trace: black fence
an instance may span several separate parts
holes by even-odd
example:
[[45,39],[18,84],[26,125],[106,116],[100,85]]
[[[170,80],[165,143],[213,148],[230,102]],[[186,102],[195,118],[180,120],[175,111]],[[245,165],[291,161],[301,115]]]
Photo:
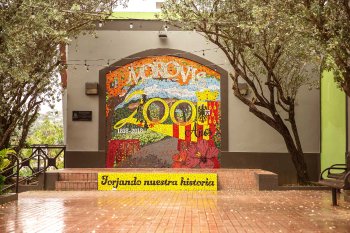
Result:
[[[66,147],[65,145],[55,145],[39,144],[37,145],[32,145],[28,147],[23,149],[18,155],[20,160],[20,170],[25,167],[27,167],[33,172],[39,169],[43,166],[44,159],[46,163],[45,168],[46,171],[50,168],[56,169],[64,168],[64,158]],[[30,155],[28,152],[29,149]]]
[[[8,158],[11,162],[9,166],[1,172],[1,175],[5,177],[5,186],[0,192],[1,193],[11,190],[13,192],[18,193],[18,185],[26,185],[38,183],[38,178],[40,174],[45,174],[45,171],[64,168],[64,159],[66,147],[65,145],[53,145],[41,144],[39,145],[32,145],[28,147],[22,149],[17,155],[11,154],[8,155]],[[45,185],[45,175],[44,176],[44,183]]]
[[[1,187],[0,194],[4,193],[9,190],[12,190],[18,193],[19,175],[19,161],[18,157],[14,154],[9,154],[4,158],[11,161],[11,164],[1,172],[1,174],[4,178],[4,183],[5,183],[3,187]],[[12,180],[12,182],[9,182],[7,181]]]

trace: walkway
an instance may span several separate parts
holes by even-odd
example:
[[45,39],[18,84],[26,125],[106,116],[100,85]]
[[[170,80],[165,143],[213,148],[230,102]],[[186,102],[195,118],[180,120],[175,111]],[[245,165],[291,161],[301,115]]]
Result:
[[274,191],[270,192],[248,191],[189,192],[129,192],[123,191],[113,192],[91,191],[60,192],[48,191],[22,193],[19,196],[19,201],[3,205],[0,209],[0,232],[75,232],[175,232],[226,232],[230,233],[241,232],[350,232],[350,203],[345,203],[342,197],[338,207],[331,207],[331,191]]

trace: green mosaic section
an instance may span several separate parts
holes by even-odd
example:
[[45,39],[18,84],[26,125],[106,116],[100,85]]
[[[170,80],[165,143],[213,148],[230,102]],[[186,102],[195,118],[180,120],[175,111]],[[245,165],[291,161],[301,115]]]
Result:
[[346,135],[346,101],[345,94],[337,86],[334,80],[332,72],[324,72],[321,81],[321,168],[322,170],[328,167],[333,164],[340,163],[345,163]]

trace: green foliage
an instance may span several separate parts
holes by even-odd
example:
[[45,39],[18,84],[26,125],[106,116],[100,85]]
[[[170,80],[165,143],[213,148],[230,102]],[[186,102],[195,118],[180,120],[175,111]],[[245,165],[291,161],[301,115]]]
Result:
[[350,96],[350,2],[347,0],[342,1],[338,0],[299,0],[298,3],[304,7],[302,12],[305,20],[310,26],[311,30],[307,33],[317,39],[319,52],[325,57],[324,61],[323,68],[334,71],[335,80],[341,88],[345,91],[348,96]]
[[51,120],[49,115],[45,115],[40,122],[35,125],[34,126],[31,130],[31,133],[28,135],[27,142],[29,145],[38,144],[59,145],[60,145],[64,144],[63,127],[63,123],[56,120],[52,119]]
[[[4,170],[5,168],[9,166],[10,162],[10,160],[6,158],[10,153],[15,154],[15,151],[11,149],[3,149],[1,150],[0,151],[0,172]],[[2,194],[1,191],[4,185],[5,179],[6,178],[2,175],[0,175],[0,194]]]
[[[272,0],[268,1],[262,0],[236,0],[224,1],[202,0],[168,0],[163,4],[160,16],[164,20],[179,27],[189,30],[195,29],[211,42],[218,46],[225,55],[233,70],[230,75],[233,82],[232,88],[235,96],[244,104],[249,107],[249,111],[269,125],[283,137],[288,150],[292,155],[299,183],[307,183],[309,179],[295,119],[295,104],[298,92],[302,86],[309,85],[310,87],[317,84],[319,76],[320,58],[317,53],[317,44],[309,32],[311,29],[309,24],[305,22],[303,15],[303,4],[296,4],[294,0]],[[246,95],[241,92],[239,87],[242,82],[248,85],[250,92]]]
[[256,87],[261,95],[260,87],[265,85],[268,74],[273,74],[276,84],[280,87],[279,94],[295,99],[299,88],[304,85],[313,85],[312,74],[318,71],[310,69],[307,65],[315,61],[317,69],[319,61],[315,53],[315,43],[304,33],[309,29],[298,13],[301,8],[291,0],[285,1],[242,0],[222,1],[200,0],[186,1],[188,0],[173,1],[169,0],[164,3],[161,18],[176,23],[187,29],[195,28],[211,41],[219,46],[225,53],[238,76],[246,76],[255,83],[249,83],[252,87]]
[[[61,120],[61,116],[49,113],[46,114],[39,116],[38,120],[36,121],[31,129],[26,141],[28,145],[42,144],[53,145],[64,145],[63,123]],[[21,152],[22,157],[26,158],[30,156],[32,152],[32,149],[22,149]],[[62,153],[57,160],[57,164],[58,168],[63,168],[64,164],[63,158],[64,154]],[[58,153],[60,149],[51,149],[47,152],[49,157],[54,157]],[[22,176],[26,176],[32,172],[27,169],[21,169],[20,174]]]
[[146,130],[144,129],[143,131],[136,134],[129,133],[127,134],[116,134],[116,136],[112,139],[118,139],[122,140],[131,139],[136,139],[140,140],[141,147],[142,146],[143,146],[157,142],[163,139],[168,136],[155,132],[154,132],[148,129]]
[[123,119],[127,118],[132,114],[134,110],[130,110],[126,107],[122,107],[124,108],[119,108],[115,110],[114,116],[116,116],[113,119],[113,124],[114,124]]
[[8,154],[15,154],[16,152],[14,150],[10,149],[4,149],[0,150],[0,172],[7,167],[10,163],[10,161],[6,158]]
[[162,112],[164,112],[164,111],[161,106],[160,106],[156,103],[152,103],[148,108],[148,110],[149,118],[153,120],[158,120],[162,118]]
[[180,122],[187,122],[190,118],[192,114],[192,108],[189,104],[185,103],[180,103],[175,109],[175,118]]
[[96,21],[105,20],[117,4],[127,2],[123,0],[98,0],[79,1],[75,0],[69,1],[39,0],[35,1],[27,0],[16,0],[12,1],[1,1],[0,6],[0,129],[0,148],[9,147],[12,138],[18,131],[18,150],[23,146],[30,127],[35,120],[41,104],[45,101],[51,105],[60,97],[59,72],[65,68],[64,59],[64,46],[70,42],[70,38],[76,37],[83,31],[93,32],[96,25]]
[[213,137],[214,143],[215,143],[215,147],[219,149],[221,148],[221,143],[222,139],[221,134],[220,124],[216,124],[216,131]]

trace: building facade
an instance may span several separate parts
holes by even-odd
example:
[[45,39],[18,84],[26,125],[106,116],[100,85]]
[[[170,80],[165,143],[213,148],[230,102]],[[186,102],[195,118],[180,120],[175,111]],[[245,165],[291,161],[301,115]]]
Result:
[[[97,29],[96,36],[82,35],[72,41],[68,48],[68,80],[64,95],[65,137],[67,147],[66,158],[66,167],[156,167],[223,168],[259,168],[279,173],[279,183],[292,183],[296,180],[295,170],[283,140],[272,128],[249,112],[248,108],[233,96],[229,74],[232,69],[222,52],[197,32],[185,31],[171,27],[165,32],[163,22],[155,20],[135,20],[126,19],[108,21],[102,27]],[[299,92],[297,100],[296,117],[301,140],[311,178],[316,181],[320,170],[320,91],[316,89],[310,90],[306,87]]]

